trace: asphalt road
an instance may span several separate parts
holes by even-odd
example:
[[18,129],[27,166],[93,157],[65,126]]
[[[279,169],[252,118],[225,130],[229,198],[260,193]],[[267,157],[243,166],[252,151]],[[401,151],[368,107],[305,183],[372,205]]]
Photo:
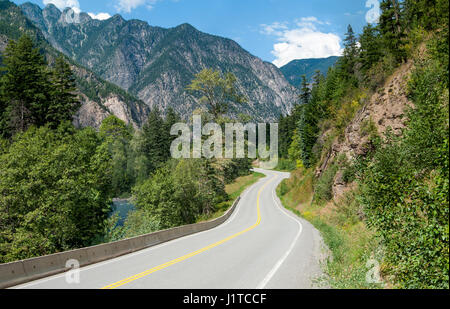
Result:
[[310,224],[284,209],[276,195],[275,189],[283,179],[289,177],[288,173],[260,170],[256,170],[268,176],[245,191],[234,213],[228,221],[214,229],[175,240],[153,247],[107,261],[81,268],[79,274],[79,283],[67,283],[67,273],[57,275],[20,285],[14,288],[45,289],[99,289],[103,288],[120,289],[124,288],[167,289],[279,289],[314,288],[312,280],[320,274],[319,260],[322,249],[322,242],[319,232]]

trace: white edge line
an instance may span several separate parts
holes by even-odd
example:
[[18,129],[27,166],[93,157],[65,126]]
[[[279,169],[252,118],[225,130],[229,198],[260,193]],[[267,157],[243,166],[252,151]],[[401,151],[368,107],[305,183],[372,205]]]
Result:
[[299,226],[299,230],[295,238],[291,244],[291,245],[287,251],[278,261],[271,270],[266,276],[260,283],[257,287],[256,289],[264,289],[269,282],[273,277],[290,254],[293,250],[298,240],[302,233],[303,229],[303,227],[299,220],[298,220],[284,210],[276,200],[274,194],[275,190],[272,191],[272,196],[273,200],[283,214],[284,214],[296,222]]
[[[154,246],[147,248],[141,250],[108,260],[100,262],[80,268],[80,272],[89,270],[94,268],[103,266],[111,263],[120,261],[126,259],[158,249],[177,242],[201,235],[208,232],[221,228],[227,225],[233,221],[237,216],[237,214],[241,208],[242,200],[247,197],[248,193],[254,189],[261,181],[267,178],[267,174],[266,177],[261,179],[250,187],[245,190],[232,215],[227,221],[220,225],[212,229],[196,233],[189,235],[176,239]],[[37,285],[42,283],[60,278],[66,276],[66,272],[41,279],[11,287],[11,289],[24,289],[31,286]]]

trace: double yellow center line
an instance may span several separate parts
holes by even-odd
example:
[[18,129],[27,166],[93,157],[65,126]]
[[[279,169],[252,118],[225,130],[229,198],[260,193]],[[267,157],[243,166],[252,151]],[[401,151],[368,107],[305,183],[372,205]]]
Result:
[[252,226],[242,231],[224,239],[208,246],[168,262],[145,271],[130,277],[124,279],[117,282],[104,287],[101,289],[114,289],[146,276],[173,265],[188,259],[220,245],[248,232],[254,229],[261,224],[260,198],[261,194],[266,187],[277,177],[275,176],[264,185],[259,191],[257,197],[257,212],[258,218],[256,223]]

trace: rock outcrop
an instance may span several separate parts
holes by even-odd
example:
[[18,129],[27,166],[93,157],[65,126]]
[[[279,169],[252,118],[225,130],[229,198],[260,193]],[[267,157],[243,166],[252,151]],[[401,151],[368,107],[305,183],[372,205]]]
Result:
[[[389,129],[398,136],[402,135],[407,120],[406,113],[407,107],[413,107],[412,103],[408,100],[406,92],[407,86],[407,82],[413,66],[411,61],[402,65],[388,78],[383,87],[373,94],[366,104],[363,106],[345,130],[343,141],[335,140],[333,143],[330,151],[326,154],[322,161],[322,165],[316,170],[316,176],[319,176],[330,164],[336,158],[344,154],[349,161],[359,156],[364,156],[370,150],[370,135],[374,133],[378,135],[383,136]],[[351,185],[345,183],[342,171],[338,171],[334,180],[333,189],[332,187],[334,199],[337,199],[350,189]]]

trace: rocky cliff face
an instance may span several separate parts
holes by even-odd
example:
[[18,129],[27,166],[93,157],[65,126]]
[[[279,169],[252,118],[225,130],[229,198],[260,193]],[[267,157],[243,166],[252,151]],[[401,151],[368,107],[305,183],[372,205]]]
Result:
[[[412,103],[408,100],[406,92],[408,79],[413,69],[413,63],[409,61],[398,68],[386,81],[383,87],[373,94],[366,104],[357,114],[353,120],[346,128],[343,140],[335,140],[329,153],[321,161],[324,163],[316,170],[316,175],[319,175],[328,168],[329,164],[336,158],[343,154],[350,160],[354,159],[358,156],[363,156],[367,154],[370,146],[370,131],[382,137],[390,129],[396,136],[401,136],[406,126],[406,108],[413,107]],[[338,171],[334,180],[333,187],[333,196],[335,200],[342,196],[344,192],[352,189],[354,185],[345,183],[342,171]]]
[[114,115],[120,119],[136,128],[142,126],[147,119],[150,108],[140,100],[130,95],[118,87],[110,83],[100,79],[97,75],[82,67],[72,64],[71,68],[76,78],[79,91],[79,97],[83,105],[78,112],[74,120],[75,125],[82,127],[90,126],[98,128],[103,120],[110,115]]
[[187,117],[198,106],[196,100],[184,90],[197,73],[204,68],[211,68],[227,72],[232,72],[238,77],[240,91],[247,96],[249,103],[244,106],[235,106],[234,114],[242,112],[252,115],[258,120],[276,120],[280,113],[287,113],[297,100],[298,90],[287,82],[280,70],[273,65],[253,56],[243,49],[234,41],[200,32],[188,24],[168,29],[150,26],[145,22],[137,20],[126,21],[119,14],[103,21],[91,19],[89,15],[81,13],[74,24],[69,11],[60,12],[54,5],[49,5],[43,10],[37,5],[26,3],[21,6],[24,13],[44,34],[47,40],[57,49],[83,65],[91,69],[105,79],[136,95],[150,107],[158,107],[164,111],[169,106]]
[[[73,122],[79,126],[89,126],[98,127],[101,123],[103,119],[112,114],[115,115],[127,123],[137,127],[142,125],[146,119],[150,108],[137,98],[130,95],[117,86],[110,83],[104,80],[90,70],[83,67],[73,61],[69,60],[76,79],[79,97],[82,105]],[[8,1],[0,1],[0,58],[10,39],[18,39],[21,35],[25,33],[33,37],[45,55],[50,64],[60,53],[52,47],[45,41],[44,36],[40,30],[32,24],[29,21],[23,14],[22,10],[13,3]],[[52,10],[45,12],[48,19],[57,18],[51,14],[59,12],[55,7],[56,11]],[[43,29],[48,29],[46,25],[42,24]],[[35,13],[39,13],[38,9]]]

